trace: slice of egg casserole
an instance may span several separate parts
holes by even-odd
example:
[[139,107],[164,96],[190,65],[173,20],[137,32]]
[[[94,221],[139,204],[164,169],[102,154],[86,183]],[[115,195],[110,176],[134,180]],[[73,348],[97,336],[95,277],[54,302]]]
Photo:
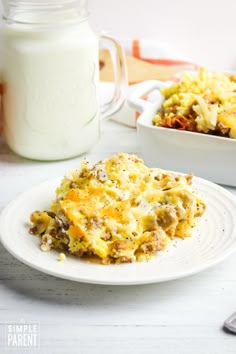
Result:
[[56,198],[48,211],[34,211],[30,218],[33,225],[29,233],[41,236],[41,249],[46,252],[53,248],[79,257],[86,256],[97,258],[104,264],[139,261],[148,259],[159,251],[165,249],[171,239],[178,237],[184,238],[190,236],[192,227],[196,225],[196,218],[202,215],[206,206],[204,200],[192,189],[192,175],[186,176],[161,170],[157,168],[148,168],[141,159],[134,155],[122,153],[90,166],[87,160],[83,161],[79,169],[67,175],[62,181],[56,192]]

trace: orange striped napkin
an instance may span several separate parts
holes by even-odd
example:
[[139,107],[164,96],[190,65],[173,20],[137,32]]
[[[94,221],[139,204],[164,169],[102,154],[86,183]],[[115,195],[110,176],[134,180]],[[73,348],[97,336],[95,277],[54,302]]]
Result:
[[[189,70],[193,71],[199,69],[199,66],[184,58],[177,54],[168,44],[149,39],[134,39],[132,40],[127,40],[121,41],[127,55],[138,60],[136,69],[142,69],[142,67],[139,63],[144,63],[144,74],[137,73],[137,80],[135,80],[135,73],[131,72],[133,67],[129,68],[129,64],[132,65],[132,61],[128,62],[128,71],[130,70],[132,76],[132,80],[129,79],[129,84],[128,93],[135,88],[135,84],[146,79],[147,80],[156,79],[164,81],[165,80],[177,80],[175,75],[182,71]],[[112,117],[112,119],[120,123],[128,126],[135,127],[139,113],[135,111],[126,104],[125,104],[121,110]],[[136,65],[134,60],[133,64]]]
[[156,65],[173,66],[178,66],[186,68],[184,69],[194,70],[200,67],[199,66],[187,60],[180,59],[179,55],[176,54],[168,45],[164,43],[160,43],[154,40],[147,39],[143,39],[139,40],[135,39],[130,41],[124,41],[123,45],[127,54],[131,54],[134,57],[148,63]]

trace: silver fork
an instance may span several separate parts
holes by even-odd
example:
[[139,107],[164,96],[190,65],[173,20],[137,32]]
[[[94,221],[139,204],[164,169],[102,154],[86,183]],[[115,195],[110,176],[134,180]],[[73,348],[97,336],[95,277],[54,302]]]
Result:
[[224,323],[224,328],[225,328],[229,331],[235,334],[236,334],[236,312],[228,318]]

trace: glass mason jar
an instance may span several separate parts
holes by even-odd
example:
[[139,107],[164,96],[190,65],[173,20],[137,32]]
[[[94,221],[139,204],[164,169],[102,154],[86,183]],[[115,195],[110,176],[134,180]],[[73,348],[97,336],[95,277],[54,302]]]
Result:
[[94,34],[89,25],[86,1],[72,0],[42,0],[38,1],[30,0],[7,0],[4,5],[3,44],[3,66],[2,70],[3,86],[3,107],[4,133],[7,143],[13,151],[22,156],[33,159],[44,160],[59,160],[73,157],[88,151],[97,141],[99,137],[100,118],[109,116],[120,108],[124,100],[124,92],[126,81],[126,69],[124,55],[122,48],[114,39],[106,37],[102,38],[110,50],[114,62],[115,82],[114,98],[104,107],[100,108],[98,87],[99,81],[99,37]]

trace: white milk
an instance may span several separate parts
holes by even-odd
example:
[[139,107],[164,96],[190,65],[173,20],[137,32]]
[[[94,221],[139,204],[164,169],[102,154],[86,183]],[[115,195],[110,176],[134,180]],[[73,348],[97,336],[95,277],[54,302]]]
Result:
[[76,24],[70,24],[49,28],[44,27],[40,29],[38,25],[26,25],[14,23],[4,25],[3,31],[4,41],[4,58],[3,79],[5,86],[5,90],[3,102],[4,116],[4,129],[7,142],[13,151],[28,158],[47,160],[54,160],[72,157],[83,153],[89,150],[97,140],[99,136],[98,76],[98,40],[91,30],[86,20]]

